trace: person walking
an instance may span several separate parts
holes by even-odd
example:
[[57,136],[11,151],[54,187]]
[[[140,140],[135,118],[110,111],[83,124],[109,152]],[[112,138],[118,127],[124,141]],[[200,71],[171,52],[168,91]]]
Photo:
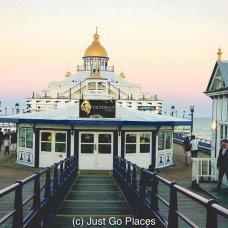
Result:
[[185,165],[188,166],[189,166],[188,161],[188,159],[191,155],[191,146],[189,137],[187,136],[184,141],[184,147],[185,161]]
[[217,186],[215,190],[216,192],[220,192],[221,191],[221,187],[224,174],[226,174],[227,181],[228,179],[228,140],[222,140],[221,145],[221,147],[219,151],[219,155],[217,161],[217,168],[219,171],[218,181]]
[[198,152],[198,141],[195,136],[194,134],[193,136],[192,134],[190,143],[191,147],[191,157],[193,158],[197,158]]

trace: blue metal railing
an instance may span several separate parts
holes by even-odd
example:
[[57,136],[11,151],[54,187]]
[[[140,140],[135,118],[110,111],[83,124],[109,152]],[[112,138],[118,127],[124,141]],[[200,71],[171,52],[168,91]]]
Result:
[[[198,140],[199,144],[198,149],[199,147],[199,151],[205,152],[209,154],[211,153],[211,140],[208,140],[200,138],[195,138]],[[186,135],[174,133],[173,135],[173,139],[174,143],[177,143],[183,145]]]
[[[120,188],[133,211],[136,218],[145,219],[155,219],[156,223],[156,227],[160,227],[177,228],[179,219],[185,224],[184,228],[187,224],[190,227],[199,227],[178,209],[178,206],[182,200],[179,194],[204,207],[206,211],[206,218],[202,217],[201,220],[205,219],[206,224],[206,228],[219,228],[217,216],[221,216],[228,221],[228,210],[217,204],[215,200],[212,199],[208,200],[180,186],[176,182],[171,182],[155,173],[149,171],[143,168],[141,169],[127,160],[116,157],[114,159],[114,166],[113,175]],[[164,184],[169,190],[169,200],[167,200],[158,193],[158,184]],[[168,209],[168,217],[160,213],[159,206],[159,202],[166,206]]]
[[[10,193],[14,193],[14,208],[12,209],[0,219],[0,225],[7,225],[9,228],[10,224],[13,228],[30,227],[46,227],[50,224],[53,217],[54,216],[69,192],[76,178],[77,173],[76,158],[77,157],[73,156],[68,158],[38,172],[36,172],[31,176],[25,179],[16,182],[12,185],[4,189],[0,190],[0,199],[5,196],[6,198]],[[25,191],[23,191],[28,184],[33,184],[32,192],[30,196],[24,199]],[[25,216],[24,213],[25,213],[24,209],[29,203],[33,204],[30,210]],[[40,184],[44,181],[43,185]]]

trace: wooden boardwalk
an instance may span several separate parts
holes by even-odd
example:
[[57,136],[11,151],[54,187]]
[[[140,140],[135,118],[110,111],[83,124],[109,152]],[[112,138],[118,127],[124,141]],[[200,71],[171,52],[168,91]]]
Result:
[[[118,187],[111,176],[107,172],[106,176],[102,171],[101,173],[97,172],[94,174],[90,173],[82,173],[82,175],[79,175],[70,193],[57,214],[55,222],[52,225],[52,227],[65,227],[63,228],[72,227],[72,221],[83,221],[83,227],[117,227],[110,224],[116,219],[122,220],[122,225],[118,226],[119,227],[124,227],[125,221],[124,221],[127,216],[131,217],[132,214],[127,205]],[[91,217],[93,220],[93,226],[89,225]],[[110,219],[113,217],[114,219]]]

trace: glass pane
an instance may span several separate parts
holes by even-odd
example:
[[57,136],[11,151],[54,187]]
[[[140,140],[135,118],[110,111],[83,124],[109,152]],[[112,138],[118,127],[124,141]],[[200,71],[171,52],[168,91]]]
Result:
[[95,90],[96,88],[96,83],[95,82],[91,82],[89,83],[88,84],[88,90]]
[[25,147],[25,129],[23,128],[19,128],[19,147]]
[[166,131],[166,149],[171,149],[172,145],[172,132],[170,131]]
[[55,143],[55,152],[60,152],[65,153],[66,151],[66,144],[64,143]]
[[81,137],[81,142],[84,143],[93,143],[94,141],[94,134],[82,134]]
[[66,142],[66,133],[55,133],[55,141],[58,142]]
[[98,90],[104,90],[105,88],[105,83],[101,82],[98,82]]
[[26,148],[33,148],[33,129],[26,129]]
[[150,144],[140,144],[140,153],[149,153],[150,151]]
[[51,143],[45,142],[41,142],[41,151],[50,152],[51,152]]
[[126,143],[136,143],[136,134],[126,134]]
[[149,143],[150,141],[150,134],[146,133],[142,134],[140,134],[140,143]]
[[126,153],[136,153],[136,144],[126,144]]
[[99,134],[99,143],[111,143],[111,134]]
[[81,144],[81,153],[88,154],[93,154],[94,152],[94,144]]
[[223,125],[220,125],[220,139],[223,139]]
[[164,149],[164,145],[165,133],[164,131],[159,131],[158,134],[158,150],[163,150]]
[[101,154],[111,154],[111,144],[102,144],[98,145],[98,153]]
[[49,132],[42,132],[41,135],[41,141],[52,141],[52,134]]

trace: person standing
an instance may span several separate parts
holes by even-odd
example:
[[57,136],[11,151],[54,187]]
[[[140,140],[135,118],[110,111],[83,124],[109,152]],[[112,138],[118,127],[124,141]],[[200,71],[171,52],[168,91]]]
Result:
[[3,133],[1,127],[0,130],[0,150],[1,152],[1,148],[3,141]]
[[198,141],[195,136],[194,134],[193,136],[192,134],[190,143],[191,147],[191,157],[193,158],[197,158],[198,152]]
[[222,180],[225,173],[228,181],[228,140],[222,140],[221,145],[221,147],[219,151],[219,155],[217,161],[217,169],[219,170],[219,174],[217,188],[215,190],[216,192],[220,192],[221,190]]
[[7,151],[9,156],[9,146],[10,144],[9,137],[5,137],[4,141],[5,153],[6,156]]
[[188,166],[189,166],[188,161],[188,159],[191,155],[191,146],[189,137],[187,136],[184,141],[184,147],[185,161],[185,165]]
[[16,155],[16,147],[17,139],[17,135],[16,131],[13,131],[11,134],[11,147],[12,153]]

